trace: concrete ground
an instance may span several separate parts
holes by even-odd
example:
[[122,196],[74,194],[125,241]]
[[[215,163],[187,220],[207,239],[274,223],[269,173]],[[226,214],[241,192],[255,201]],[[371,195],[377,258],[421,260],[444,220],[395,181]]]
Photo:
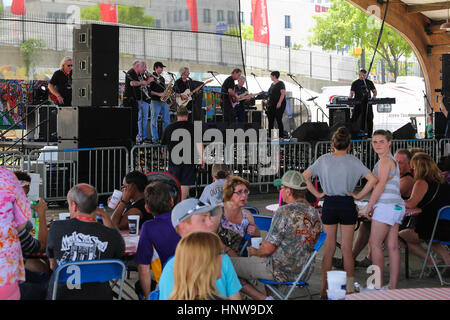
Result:
[[[422,265],[422,261],[417,257],[410,254],[409,261],[410,276],[407,280],[405,276],[404,255],[404,249],[401,249],[401,266],[398,285],[398,289],[408,288],[441,287],[438,277],[434,273],[434,276],[429,274],[422,279],[418,279]],[[254,193],[252,192],[249,197],[248,205],[257,207],[261,214],[273,214],[265,208],[268,204],[278,203],[278,194],[274,193]],[[320,250],[316,258],[316,262],[314,272],[309,280],[311,296],[315,300],[320,299],[319,293],[321,286],[321,263],[324,250]],[[131,271],[130,278],[126,281],[131,285],[125,285],[125,299],[138,299],[132,287],[139,277],[136,271]],[[355,281],[359,283],[362,287],[366,287],[366,282],[370,274],[367,274],[365,268],[355,268]],[[309,299],[306,293],[303,289],[296,289],[291,296],[292,299]],[[388,284],[389,278],[388,255],[386,250],[385,255],[385,261],[384,284]],[[68,212],[67,208],[55,207],[49,207],[48,216],[62,212]],[[367,253],[367,246],[359,256],[357,260],[363,259]],[[341,257],[340,249],[336,249],[335,257]],[[261,284],[256,286],[263,291]],[[107,209],[111,214],[112,212],[108,207]],[[246,296],[242,298],[248,299]]]

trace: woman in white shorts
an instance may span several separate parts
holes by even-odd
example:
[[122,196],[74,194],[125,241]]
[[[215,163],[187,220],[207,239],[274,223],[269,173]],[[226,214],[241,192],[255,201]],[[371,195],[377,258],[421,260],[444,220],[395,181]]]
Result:
[[[380,268],[380,287],[383,283],[383,271],[384,265],[383,242],[386,242],[388,250],[389,258],[390,278],[389,285],[382,289],[396,289],[400,270],[400,253],[398,245],[398,228],[401,223],[405,213],[405,205],[400,192],[400,171],[398,165],[390,151],[392,135],[389,131],[383,130],[378,130],[373,133],[372,140],[372,146],[374,150],[378,155],[380,159],[376,164],[373,171],[374,175],[379,179],[373,191],[367,209],[367,214],[372,220],[371,231],[369,241],[372,254],[372,263]],[[377,289],[381,288],[376,286]]]

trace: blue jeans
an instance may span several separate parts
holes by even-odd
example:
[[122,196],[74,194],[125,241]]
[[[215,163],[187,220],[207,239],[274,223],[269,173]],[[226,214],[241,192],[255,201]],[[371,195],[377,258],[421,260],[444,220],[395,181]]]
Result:
[[147,125],[148,121],[149,105],[147,102],[141,100],[139,101],[138,102],[138,135],[140,140],[148,139]]
[[158,140],[159,139],[158,132],[158,127],[157,122],[159,114],[161,114],[163,123],[162,129],[163,133],[164,131],[169,124],[170,122],[170,117],[169,110],[168,106],[166,102],[157,101],[152,99],[151,104],[151,127],[152,141],[154,142]]

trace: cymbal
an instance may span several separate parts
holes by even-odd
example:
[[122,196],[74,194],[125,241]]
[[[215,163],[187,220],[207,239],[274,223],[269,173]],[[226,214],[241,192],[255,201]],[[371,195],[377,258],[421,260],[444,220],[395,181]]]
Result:
[[308,99],[306,100],[308,101],[312,101],[318,98],[318,96],[314,96],[316,97],[312,97]]

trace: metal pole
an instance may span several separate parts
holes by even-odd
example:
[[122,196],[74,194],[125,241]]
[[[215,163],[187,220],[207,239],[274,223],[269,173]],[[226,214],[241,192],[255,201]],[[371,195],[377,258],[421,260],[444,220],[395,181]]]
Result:
[[312,78],[312,51],[310,51],[310,78]]

